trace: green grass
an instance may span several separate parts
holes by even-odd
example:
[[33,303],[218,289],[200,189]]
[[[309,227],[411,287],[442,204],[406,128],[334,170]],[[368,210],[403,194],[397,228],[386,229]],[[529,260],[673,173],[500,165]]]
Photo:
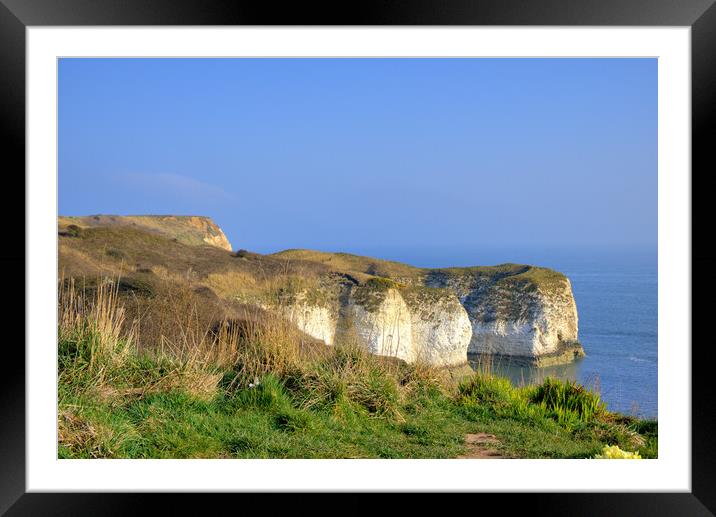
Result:
[[[466,453],[466,433],[494,433],[504,456],[534,458],[588,458],[600,453],[605,445],[615,445],[649,459],[658,455],[658,424],[606,412],[596,395],[577,385],[550,380],[540,386],[516,388],[505,379],[477,373],[457,387],[434,370],[374,356],[357,346],[315,347],[285,324],[226,301],[198,298],[194,288],[205,284],[221,297],[242,289],[271,290],[285,285],[275,278],[321,279],[332,271],[355,273],[358,294],[379,302],[392,287],[419,301],[426,296],[442,296],[445,291],[404,284],[403,278],[431,273],[408,266],[349,255],[296,252],[266,256],[246,254],[240,257],[210,246],[190,246],[132,227],[82,228],[59,237],[62,266],[78,272],[103,271],[99,280],[82,285],[62,284],[60,296],[58,414],[59,458],[452,458]],[[496,267],[434,270],[439,273],[477,275],[493,278],[545,282],[564,277],[548,270],[508,264]],[[236,335],[215,335],[205,329],[223,317],[233,321]],[[101,278],[123,266],[124,275],[110,284]],[[316,293],[326,297],[330,290],[319,282]]]
[[[235,370],[202,372],[211,377],[213,390],[199,392],[179,374],[191,367],[173,358],[129,355],[121,361],[99,360],[95,354],[111,355],[110,349],[94,347],[89,338],[83,343],[60,341],[60,373],[59,394],[60,458],[452,458],[465,453],[464,437],[468,433],[486,432],[498,436],[500,452],[511,457],[546,458],[587,458],[599,453],[605,445],[617,444],[624,450],[637,450],[645,458],[657,456],[657,424],[599,412],[589,417],[589,413],[576,411],[574,419],[559,418],[558,403],[540,393],[574,388],[552,380],[537,388],[516,388],[505,379],[476,375],[452,390],[428,381],[410,381],[415,369],[406,365],[390,370],[378,359],[349,349],[327,356],[301,371],[279,375],[268,373],[249,382],[231,383]],[[585,391],[581,396],[587,400],[592,395]]]

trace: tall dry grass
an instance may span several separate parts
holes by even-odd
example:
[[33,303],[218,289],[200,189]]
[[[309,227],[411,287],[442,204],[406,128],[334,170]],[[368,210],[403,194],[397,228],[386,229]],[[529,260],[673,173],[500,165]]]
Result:
[[134,351],[136,346],[135,326],[125,327],[125,310],[119,301],[117,283],[109,281],[99,282],[93,290],[94,294],[89,296],[76,286],[74,278],[67,279],[61,278],[59,292],[58,333],[61,350],[60,356],[66,363],[60,366],[69,367],[71,363],[77,370],[101,380],[109,370],[122,366]]
[[216,393],[222,380],[231,371],[231,379],[226,386],[228,390],[243,389],[270,375],[278,379],[294,393],[302,408],[347,404],[364,407],[371,415],[401,418],[399,407],[406,397],[425,386],[439,386],[442,379],[436,369],[424,364],[407,365],[393,358],[372,355],[363,344],[346,336],[331,347],[304,334],[278,311],[267,311],[255,306],[241,306],[230,313],[215,313],[216,319],[210,317],[213,309],[196,297],[188,287],[172,281],[141,303],[128,317],[119,288],[120,278],[93,281],[91,290],[78,286],[73,279],[60,282],[60,375],[63,382],[88,387],[108,395],[141,395],[156,391],[180,389],[207,398]]
[[[140,346],[139,318],[127,320],[127,312],[120,296],[120,278],[101,278],[91,282],[79,283],[73,278],[60,278],[58,297],[58,374],[60,386],[72,392],[92,392],[101,396],[134,395],[169,389],[181,389],[203,397],[212,396],[222,376],[207,353],[208,332],[200,332],[196,325],[179,325],[180,340],[170,342],[161,334],[156,347]],[[191,321],[195,315],[187,312],[186,319]],[[222,344],[224,350],[231,346]]]

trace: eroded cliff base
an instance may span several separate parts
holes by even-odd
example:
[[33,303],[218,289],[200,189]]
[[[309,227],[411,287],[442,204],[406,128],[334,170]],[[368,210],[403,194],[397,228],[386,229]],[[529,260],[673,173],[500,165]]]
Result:
[[536,356],[516,355],[512,355],[496,353],[476,353],[468,352],[468,358],[470,362],[474,364],[501,365],[510,365],[539,368],[568,364],[587,356],[583,347],[579,342],[573,341],[561,343],[558,349],[549,353]]

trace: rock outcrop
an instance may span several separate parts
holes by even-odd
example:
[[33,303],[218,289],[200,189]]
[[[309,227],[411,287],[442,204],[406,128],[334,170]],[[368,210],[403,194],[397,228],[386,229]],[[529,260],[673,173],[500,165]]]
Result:
[[344,285],[340,295],[307,296],[305,292],[292,296],[290,300],[285,299],[274,308],[279,310],[303,332],[331,346],[338,341],[359,343],[377,355],[394,357],[410,363],[419,361],[438,366],[454,366],[467,363],[467,352],[472,334],[471,324],[468,315],[455,294],[448,290],[423,287],[411,287],[382,278],[373,278],[360,285]]
[[[299,328],[299,330],[312,337],[322,341],[327,345],[334,345],[338,321],[338,317],[332,310],[326,307],[310,304],[302,301],[285,307],[282,310],[284,316]],[[271,306],[263,306],[267,309]]]
[[507,356],[514,361],[531,363],[540,366],[569,362],[585,354],[578,340],[578,314],[570,282],[564,275],[548,269],[529,266],[511,266],[486,272],[484,268],[474,268],[435,270],[427,275],[425,284],[435,287],[447,288],[456,293],[466,310],[472,325],[472,336],[468,350],[469,353]]
[[352,286],[347,296],[332,309],[307,305],[304,301],[292,307],[289,316],[304,332],[329,344],[347,328],[375,354],[395,357],[410,362],[420,361],[439,366],[452,366],[466,363],[468,353],[506,356],[512,361],[540,366],[569,362],[585,354],[578,340],[578,315],[569,280],[564,275],[548,269],[525,266],[504,265],[493,268],[459,268],[428,271],[403,283],[380,277],[372,278],[361,285]]
[[413,341],[411,315],[407,305],[397,289],[388,287],[384,288],[374,286],[370,284],[358,287],[351,297],[349,308],[350,319],[347,324],[352,326],[356,335],[368,348],[373,354],[395,357],[410,362],[415,362],[419,354],[416,345]]
[[443,366],[452,366],[466,363],[466,355],[472,334],[471,324],[468,314],[454,293],[447,290],[436,289],[424,287],[417,287],[403,290],[403,295],[410,310],[413,342],[417,352],[417,358],[429,364]]
[[126,216],[111,215],[75,216],[59,216],[59,226],[75,225],[81,228],[124,226],[130,226],[154,233],[160,234],[186,244],[193,245],[205,244],[231,251],[232,247],[228,239],[219,226],[215,224],[211,218],[202,216],[148,215],[130,215]]

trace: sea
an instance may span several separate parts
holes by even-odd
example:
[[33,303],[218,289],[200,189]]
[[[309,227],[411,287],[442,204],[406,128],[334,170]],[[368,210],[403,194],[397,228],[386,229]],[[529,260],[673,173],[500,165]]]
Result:
[[598,392],[610,410],[642,418],[658,418],[658,352],[657,251],[575,251],[501,250],[446,253],[444,249],[427,252],[395,251],[381,254],[375,249],[376,255],[423,267],[437,267],[498,264],[508,262],[538,265],[555,269],[566,275],[571,281],[579,318],[579,340],[585,349],[586,357],[567,365],[537,368],[512,364],[505,360],[495,361],[492,366],[492,372],[508,377],[517,385],[541,382],[547,376],[574,380]]

